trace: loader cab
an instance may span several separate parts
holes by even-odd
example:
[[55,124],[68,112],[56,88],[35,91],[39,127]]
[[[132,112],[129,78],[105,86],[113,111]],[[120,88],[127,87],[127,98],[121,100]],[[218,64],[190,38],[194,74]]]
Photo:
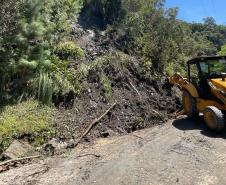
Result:
[[224,73],[226,73],[226,56],[215,56],[211,57],[201,57],[195,58],[189,61],[188,62],[188,78],[189,82],[193,84],[197,89],[201,98],[209,99],[211,96],[211,90],[208,84],[208,79],[218,78],[222,78]]

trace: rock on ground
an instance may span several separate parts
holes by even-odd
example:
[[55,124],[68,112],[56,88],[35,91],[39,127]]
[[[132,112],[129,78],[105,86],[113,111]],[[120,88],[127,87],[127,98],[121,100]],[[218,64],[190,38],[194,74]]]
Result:
[[173,122],[169,122],[164,125],[136,132],[129,135],[107,139],[102,139],[96,140],[94,145],[90,146],[84,145],[80,145],[65,156],[58,156],[21,167],[0,174],[0,185],[7,185],[11,184],[16,185],[26,185],[30,184],[35,185],[91,185],[135,185],[139,184],[144,185],[212,185],[219,185],[226,184],[226,178],[225,174],[226,168],[226,156],[225,152],[226,144],[225,140],[226,134],[217,135],[207,130],[202,120],[194,122],[184,118],[182,118]]
[[37,155],[37,151],[36,153],[34,147],[32,147],[29,143],[24,141],[14,140],[13,142],[7,149],[3,154],[4,157],[8,159],[14,159],[22,157],[25,157],[33,155]]

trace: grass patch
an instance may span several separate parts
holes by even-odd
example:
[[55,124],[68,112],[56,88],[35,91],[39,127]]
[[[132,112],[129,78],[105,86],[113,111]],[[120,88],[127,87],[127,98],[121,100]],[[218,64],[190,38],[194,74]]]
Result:
[[3,107],[4,108],[0,114],[0,150],[3,150],[8,147],[13,140],[20,137],[24,135],[29,135],[30,142],[36,146],[43,144],[49,137],[55,133],[55,132],[52,126],[54,109],[50,107],[44,105],[40,105],[37,101],[29,100],[30,101],[23,102],[16,105]]

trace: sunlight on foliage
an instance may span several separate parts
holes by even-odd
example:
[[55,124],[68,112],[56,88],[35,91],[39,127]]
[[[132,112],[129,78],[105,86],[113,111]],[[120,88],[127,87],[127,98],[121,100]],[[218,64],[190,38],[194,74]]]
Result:
[[220,48],[222,49],[218,52],[218,55],[226,55],[226,45],[224,45]]
[[[53,116],[54,110],[50,107],[40,105],[37,101],[29,100],[30,101],[20,103],[16,105],[12,106],[6,106],[0,114],[0,148],[5,148],[15,139],[26,134],[31,135],[32,139],[33,137],[32,142],[36,145],[44,144],[43,143],[49,137],[54,134],[55,131],[52,127]],[[44,141],[42,142],[36,142],[38,141]]]
[[67,42],[62,42],[57,45],[56,49],[56,53],[60,58],[61,60],[76,59],[80,59],[84,57],[84,51],[73,42],[71,41],[65,41]]

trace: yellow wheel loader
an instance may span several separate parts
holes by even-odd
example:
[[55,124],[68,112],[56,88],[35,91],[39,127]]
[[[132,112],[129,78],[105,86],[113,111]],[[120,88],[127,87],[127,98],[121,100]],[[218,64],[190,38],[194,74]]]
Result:
[[224,129],[225,124],[226,104],[226,56],[213,56],[209,57],[199,57],[192,59],[187,62],[188,74],[188,78],[183,78],[178,72],[169,78],[169,82],[170,84],[178,86],[183,93],[182,101],[184,110],[182,112],[186,113],[187,116],[193,118],[198,117],[199,113],[203,113],[205,122],[209,128],[216,131],[220,131]]

